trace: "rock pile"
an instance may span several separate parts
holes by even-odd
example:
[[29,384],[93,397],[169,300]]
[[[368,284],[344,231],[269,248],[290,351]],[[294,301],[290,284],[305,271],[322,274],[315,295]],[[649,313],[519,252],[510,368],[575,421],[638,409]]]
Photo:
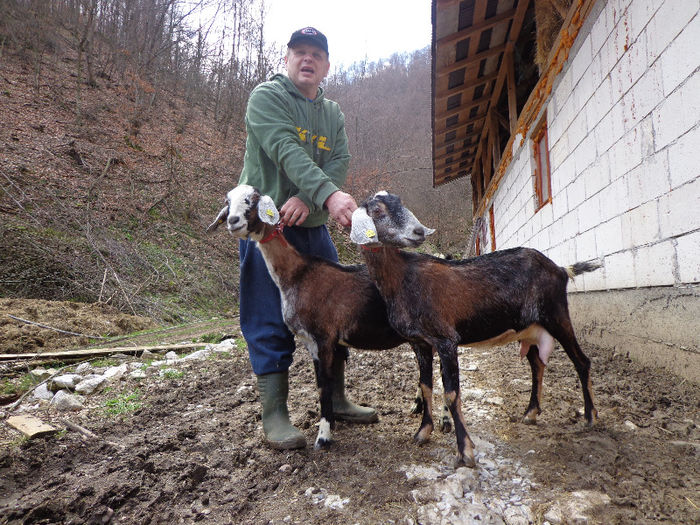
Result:
[[[161,359],[156,355],[146,350],[139,357],[139,361],[132,361],[113,366],[102,367],[94,366],[88,362],[78,365],[72,373],[59,374],[57,370],[52,369],[36,368],[30,372],[36,380],[43,381],[31,394],[34,399],[49,402],[51,406],[60,411],[69,411],[80,410],[84,405],[85,396],[101,391],[106,387],[126,377],[137,380],[145,378],[150,373],[166,374],[169,367],[181,361],[185,362],[190,360],[205,359],[215,353],[229,353],[236,349],[235,340],[228,339],[216,345],[212,344],[201,350],[196,351],[181,358],[174,352],[169,352]],[[114,355],[112,359],[129,360],[129,356],[121,355]]]

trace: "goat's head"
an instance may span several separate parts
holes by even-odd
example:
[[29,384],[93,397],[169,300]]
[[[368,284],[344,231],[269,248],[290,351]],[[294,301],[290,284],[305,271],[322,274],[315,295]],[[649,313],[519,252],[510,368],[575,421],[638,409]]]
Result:
[[386,244],[401,247],[417,247],[425,241],[425,237],[436,231],[426,227],[420,223],[411,211],[404,207],[398,196],[381,191],[361,204],[353,214],[352,221],[351,240],[358,244]]
[[228,192],[225,201],[226,205],[222,208],[214,222],[207,229],[208,233],[214,230],[221,224],[226,223],[227,230],[237,237],[244,238],[253,233],[260,233],[264,224],[276,225],[279,221],[279,213],[270,196],[262,195],[258,189],[248,185],[240,185]]

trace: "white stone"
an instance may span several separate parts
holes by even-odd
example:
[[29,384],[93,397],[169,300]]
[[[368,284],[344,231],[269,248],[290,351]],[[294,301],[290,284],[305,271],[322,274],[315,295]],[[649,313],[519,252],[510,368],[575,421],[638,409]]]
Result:
[[123,364],[118,366],[110,367],[103,374],[106,379],[110,381],[116,381],[120,379],[127,373],[128,369],[127,364]]
[[45,383],[43,383],[33,390],[32,396],[36,399],[51,400],[54,396],[54,392],[50,391]]
[[86,377],[76,386],[75,391],[81,394],[90,394],[94,392],[104,385],[107,381],[106,377],[102,375],[91,375],[93,376]]
[[36,368],[28,372],[32,377],[39,381],[49,378],[52,374],[56,372],[56,371],[52,369],[48,370],[43,368]]
[[76,385],[82,380],[82,376],[78,374],[64,374],[55,377],[49,381],[49,389],[55,392],[64,389],[70,390],[74,390]]
[[334,510],[341,510],[350,502],[350,498],[343,498],[338,495],[331,494],[326,497],[324,502],[324,506],[330,508]]
[[83,401],[79,397],[72,394],[66,390],[59,390],[53,397],[50,404],[58,410],[63,411],[71,411],[80,410],[83,406]]
[[205,359],[212,354],[213,350],[208,350],[207,348],[200,350],[194,352],[184,357],[183,356],[183,360],[198,360]]
[[88,372],[93,368],[91,364],[88,362],[84,362],[82,363],[76,367],[75,372],[79,374],[84,374]]
[[147,374],[145,370],[141,369],[136,369],[129,373],[130,378],[137,380],[143,379],[147,377]]
[[179,357],[177,353],[173,351],[170,351],[166,353],[164,357],[167,361],[174,361],[179,359]]

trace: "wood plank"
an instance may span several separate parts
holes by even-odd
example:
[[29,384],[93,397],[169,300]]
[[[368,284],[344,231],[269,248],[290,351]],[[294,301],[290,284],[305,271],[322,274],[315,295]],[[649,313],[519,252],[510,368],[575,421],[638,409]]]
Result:
[[210,343],[189,343],[185,344],[177,344],[133,347],[122,347],[74,350],[69,350],[58,352],[31,353],[19,354],[0,354],[0,361],[30,359],[43,358],[41,359],[52,358],[75,357],[106,355],[116,353],[125,353],[127,354],[141,352],[145,350],[154,351],[163,351],[194,348],[201,348],[205,347]]
[[57,429],[43,422],[39,419],[33,416],[27,415],[22,415],[18,416],[12,416],[7,419],[7,423],[14,428],[18,430],[30,438],[44,436],[57,432]]

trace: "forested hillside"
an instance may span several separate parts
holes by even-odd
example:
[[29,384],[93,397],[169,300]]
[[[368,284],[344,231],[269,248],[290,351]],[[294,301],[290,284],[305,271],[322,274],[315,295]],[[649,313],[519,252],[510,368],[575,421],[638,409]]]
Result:
[[[147,315],[162,322],[174,322],[237,309],[237,247],[225,234],[207,236],[204,230],[220,207],[225,192],[236,184],[244,147],[243,113],[249,90],[280,68],[281,46],[262,41],[265,13],[253,2],[241,0],[202,2],[139,0],[3,0],[0,4],[0,237],[0,296],[108,302],[123,311]],[[470,199],[464,183],[454,183],[436,191],[432,189],[430,153],[430,58],[428,49],[374,63],[356,64],[347,71],[336,69],[325,85],[329,97],[338,101],[345,113],[353,158],[347,188],[358,200],[381,188],[398,192],[424,222],[439,229],[433,249],[461,250],[467,238]],[[345,234],[333,225],[333,234],[346,261],[356,255]]]

